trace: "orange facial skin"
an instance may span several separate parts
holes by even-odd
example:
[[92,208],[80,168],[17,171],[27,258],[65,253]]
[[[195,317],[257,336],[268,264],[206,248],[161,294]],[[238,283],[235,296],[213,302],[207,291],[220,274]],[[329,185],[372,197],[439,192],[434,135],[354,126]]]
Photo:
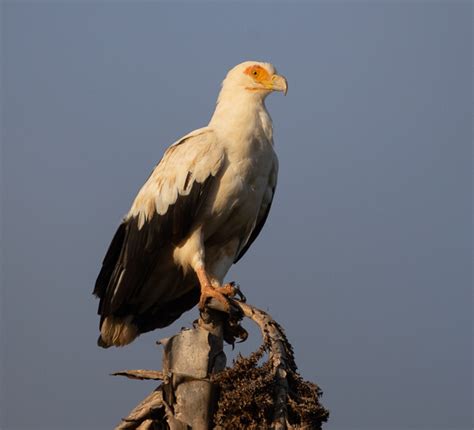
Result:
[[[244,74],[246,74],[253,78],[257,82],[263,85],[271,83],[272,78],[266,69],[258,65],[250,66],[244,70]],[[257,91],[266,90],[266,88],[251,88],[247,87],[247,89],[253,91]]]
[[259,82],[267,82],[271,80],[271,77],[267,70],[262,67],[258,65],[247,67],[244,71],[245,74],[249,75],[255,80]]

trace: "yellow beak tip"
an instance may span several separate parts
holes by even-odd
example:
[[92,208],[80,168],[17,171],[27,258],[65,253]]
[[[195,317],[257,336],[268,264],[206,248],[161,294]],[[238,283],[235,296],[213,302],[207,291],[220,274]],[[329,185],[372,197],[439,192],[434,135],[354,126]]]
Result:
[[277,91],[281,91],[286,96],[288,89],[288,85],[287,81],[285,77],[280,75],[274,75],[272,79],[273,86],[273,90]]

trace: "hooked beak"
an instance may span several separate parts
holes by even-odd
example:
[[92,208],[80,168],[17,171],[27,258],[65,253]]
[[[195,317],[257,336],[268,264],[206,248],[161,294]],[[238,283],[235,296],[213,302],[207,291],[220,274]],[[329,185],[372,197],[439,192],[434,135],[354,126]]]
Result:
[[271,79],[271,89],[274,91],[280,91],[284,93],[285,96],[287,94],[288,86],[287,81],[285,77],[277,74],[274,74]]

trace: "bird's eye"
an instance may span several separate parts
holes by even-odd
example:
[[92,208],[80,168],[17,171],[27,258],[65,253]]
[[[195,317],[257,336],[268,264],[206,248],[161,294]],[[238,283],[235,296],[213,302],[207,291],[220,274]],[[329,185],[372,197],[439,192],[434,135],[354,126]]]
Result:
[[255,70],[251,73],[255,76],[259,75],[258,74],[257,70]]

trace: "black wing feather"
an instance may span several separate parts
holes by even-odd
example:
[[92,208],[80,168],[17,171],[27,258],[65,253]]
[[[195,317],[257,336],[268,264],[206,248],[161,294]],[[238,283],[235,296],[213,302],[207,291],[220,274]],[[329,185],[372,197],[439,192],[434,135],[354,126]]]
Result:
[[115,234],[104,258],[101,270],[96,281],[93,293],[96,297],[102,297],[105,293],[106,288],[115,268],[115,265],[120,255],[126,234],[126,223],[122,223],[117,230]]
[[94,294],[100,298],[98,313],[101,317],[101,324],[108,315],[121,316],[132,315],[136,316],[136,322],[144,332],[145,327],[157,328],[166,326],[179,317],[182,313],[195,305],[199,299],[199,290],[184,295],[179,297],[177,292],[170,302],[157,304],[152,310],[140,315],[137,311],[142,297],[145,293],[143,289],[153,272],[166,244],[181,242],[190,232],[193,222],[198,215],[214,180],[214,176],[210,176],[202,183],[194,182],[188,195],[179,195],[175,203],[169,207],[166,213],[162,215],[155,213],[139,230],[138,217],[133,217],[126,220],[120,225],[105,256],[102,268],[98,276],[94,290]]

